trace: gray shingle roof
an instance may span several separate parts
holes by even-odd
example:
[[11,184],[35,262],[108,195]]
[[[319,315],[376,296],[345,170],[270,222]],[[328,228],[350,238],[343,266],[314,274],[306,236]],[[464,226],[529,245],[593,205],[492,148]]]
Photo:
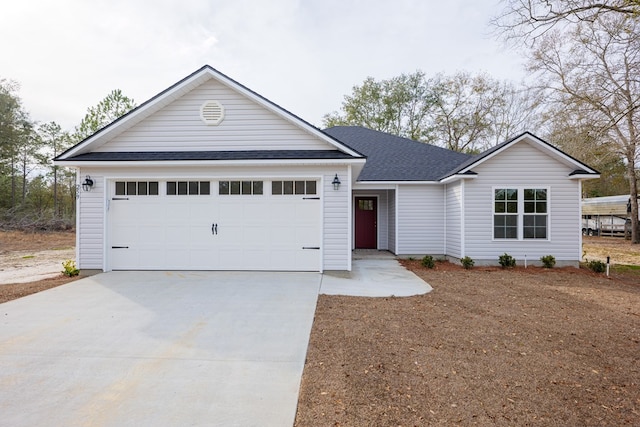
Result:
[[472,156],[428,144],[357,126],[341,126],[325,129],[324,132],[357,151],[367,156],[367,161],[357,181],[435,181],[449,175],[451,171],[472,158]]
[[171,161],[226,160],[286,160],[309,159],[350,159],[352,156],[337,150],[252,150],[248,151],[189,151],[135,152],[93,152],[77,155],[66,160],[70,161]]

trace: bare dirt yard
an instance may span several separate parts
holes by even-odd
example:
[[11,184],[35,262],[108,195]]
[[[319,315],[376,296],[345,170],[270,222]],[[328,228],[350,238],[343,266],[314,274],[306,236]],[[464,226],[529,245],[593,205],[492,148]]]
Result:
[[28,233],[13,231],[0,231],[0,303],[63,284],[76,279],[67,277],[61,274],[63,261],[70,259],[75,259],[75,232]]
[[[583,269],[501,268],[475,268],[469,271],[448,263],[440,263],[432,270],[421,267],[419,261],[405,261],[406,266],[435,288],[427,295],[404,298],[361,298],[320,295],[318,302],[300,393],[296,426],[341,426],[518,425],[601,426],[640,425],[640,276],[617,274],[610,279]],[[595,247],[603,246],[597,241],[586,244]],[[611,243],[624,244],[621,238]]]
[[[431,270],[421,267],[419,261],[403,263],[435,288],[430,294],[405,298],[363,298],[320,295],[318,302],[299,398],[296,426],[320,426],[529,425],[612,425],[640,425],[640,276],[637,270],[619,272],[614,269],[611,278],[582,269],[517,268],[510,270],[485,267],[465,270],[455,264],[439,263]],[[36,233],[0,232],[0,303],[74,280],[61,275],[61,261],[73,259],[74,233]],[[584,238],[584,251],[587,259],[605,259],[608,254],[614,263],[640,265],[639,250],[623,239]],[[8,284],[6,277],[18,277],[29,282]],[[53,278],[39,279],[44,273],[53,274]]]

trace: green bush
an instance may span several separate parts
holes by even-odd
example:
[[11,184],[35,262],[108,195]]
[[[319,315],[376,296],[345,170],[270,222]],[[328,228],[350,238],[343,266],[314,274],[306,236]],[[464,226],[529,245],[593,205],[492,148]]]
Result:
[[499,256],[499,264],[504,268],[510,268],[515,266],[516,264],[516,260],[510,255],[506,253],[502,254],[504,255]]
[[79,270],[76,265],[75,261],[71,260],[69,260],[62,262],[62,263],[64,270],[61,272],[66,276],[71,277],[79,275]]
[[587,267],[593,271],[597,273],[604,273],[606,270],[606,265],[604,262],[597,260],[590,260],[592,261],[587,261]]
[[435,267],[435,262],[432,256],[428,255],[427,255],[423,257],[421,261],[422,266],[431,269]]
[[465,269],[470,269],[474,266],[474,262],[473,259],[468,256],[463,257],[460,261],[462,265]]
[[540,259],[543,264],[544,267],[547,268],[552,268],[555,266],[556,262],[555,257],[551,255],[545,255],[547,256],[542,256]]

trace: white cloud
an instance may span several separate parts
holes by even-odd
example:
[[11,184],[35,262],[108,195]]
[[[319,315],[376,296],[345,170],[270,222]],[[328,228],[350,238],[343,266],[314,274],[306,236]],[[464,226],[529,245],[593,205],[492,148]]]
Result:
[[319,125],[324,114],[339,108],[343,96],[366,77],[384,78],[421,69],[428,74],[466,69],[472,71],[484,70],[498,78],[520,77],[517,56],[501,51],[500,44],[488,37],[487,20],[497,11],[496,0],[469,1],[453,0],[447,2],[411,0],[382,1],[346,0],[271,0],[267,2],[255,0],[215,1],[206,0],[160,1],[104,0],[87,2],[80,0],[24,0],[4,6],[0,18],[0,76],[18,81],[22,86],[20,93],[33,118],[42,121],[56,120],[65,128],[71,128],[80,121],[88,107],[94,105],[116,87],[140,103],[207,63],[312,123]]

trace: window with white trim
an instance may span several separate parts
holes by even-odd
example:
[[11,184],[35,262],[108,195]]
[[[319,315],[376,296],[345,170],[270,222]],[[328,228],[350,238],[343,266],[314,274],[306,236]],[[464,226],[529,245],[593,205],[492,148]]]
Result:
[[493,239],[512,239],[517,240],[548,239],[548,189],[540,188],[496,188],[493,195]]

